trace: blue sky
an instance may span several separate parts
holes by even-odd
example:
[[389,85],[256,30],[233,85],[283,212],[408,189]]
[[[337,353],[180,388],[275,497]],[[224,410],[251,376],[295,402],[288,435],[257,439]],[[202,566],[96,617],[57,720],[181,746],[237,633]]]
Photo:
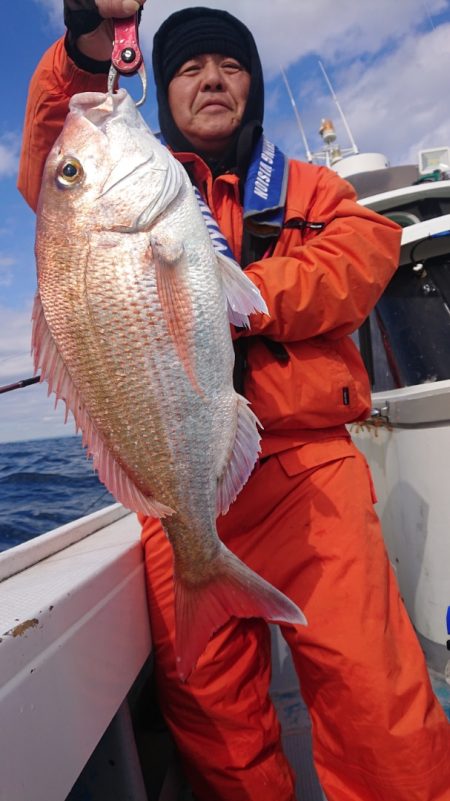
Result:
[[[450,113],[448,109],[448,76],[450,69],[450,0],[338,0],[227,0],[204,2],[212,7],[224,8],[240,17],[253,31],[261,54],[266,80],[266,133],[291,156],[305,158],[301,138],[279,68],[286,70],[312,150],[320,148],[318,133],[321,117],[333,117],[342,146],[348,146],[348,141],[319,67],[319,59],[324,63],[360,151],[384,153],[393,164],[415,161],[420,147],[450,146]],[[29,352],[31,328],[30,317],[36,282],[33,248],[34,236],[34,216],[16,189],[17,162],[29,79],[42,53],[63,31],[62,0],[19,0],[5,8],[2,20],[2,80],[0,86],[0,339],[0,386],[33,374]],[[38,386],[0,395],[0,442],[73,434],[73,424],[64,425],[62,407],[55,411],[53,399],[47,399],[45,386]],[[148,0],[141,26],[141,41],[151,84],[150,53],[153,32],[170,12],[197,3],[180,0]],[[158,126],[153,89],[142,112],[153,129]]]

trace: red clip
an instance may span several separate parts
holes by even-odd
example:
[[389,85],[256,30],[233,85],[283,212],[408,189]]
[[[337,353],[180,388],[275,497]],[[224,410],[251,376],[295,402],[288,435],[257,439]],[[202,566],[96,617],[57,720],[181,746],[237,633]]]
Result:
[[112,56],[112,66],[121,74],[129,75],[137,72],[143,60],[138,39],[138,24],[137,13],[132,16],[120,19],[114,18],[114,42]]

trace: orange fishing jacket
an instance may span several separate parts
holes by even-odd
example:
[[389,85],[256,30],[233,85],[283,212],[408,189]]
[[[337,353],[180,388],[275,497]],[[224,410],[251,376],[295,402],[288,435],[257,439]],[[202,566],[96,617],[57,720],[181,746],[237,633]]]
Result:
[[[397,267],[401,230],[396,224],[357,203],[353,187],[327,168],[290,160],[284,223],[296,219],[325,224],[322,230],[283,228],[270,257],[252,263],[246,269],[247,276],[258,286],[268,306],[269,315],[252,314],[250,330],[235,331],[234,336],[248,336],[247,367],[245,379],[245,393],[264,428],[263,456],[310,441],[344,435],[344,424],[366,417],[370,408],[370,391],[368,378],[359,353],[349,335],[359,327],[373,308]],[[106,90],[106,76],[90,74],[78,68],[68,57],[61,38],[44,55],[31,81],[26,112],[18,187],[31,207],[36,209],[42,173],[46,157],[63,125],[71,96],[77,92]],[[175,154],[182,163],[190,162],[196,180],[237,258],[242,249],[243,217],[237,177],[229,173],[213,180],[208,166],[194,154]],[[283,344],[289,358],[278,361],[259,334]]]

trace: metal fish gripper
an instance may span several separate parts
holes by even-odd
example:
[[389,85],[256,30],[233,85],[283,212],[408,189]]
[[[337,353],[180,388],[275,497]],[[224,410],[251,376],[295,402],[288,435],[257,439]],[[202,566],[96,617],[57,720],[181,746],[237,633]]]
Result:
[[115,17],[113,21],[114,27],[114,37],[113,50],[111,60],[111,65],[108,76],[108,92],[112,93],[117,85],[118,75],[130,76],[138,73],[141,80],[142,86],[142,98],[136,102],[136,106],[142,105],[146,99],[147,89],[147,77],[142,54],[139,44],[138,29],[138,13],[131,16],[120,19]]

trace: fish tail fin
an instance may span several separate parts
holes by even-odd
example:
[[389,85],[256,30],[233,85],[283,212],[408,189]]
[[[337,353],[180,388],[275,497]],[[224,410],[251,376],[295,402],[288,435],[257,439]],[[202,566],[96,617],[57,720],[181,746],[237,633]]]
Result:
[[259,617],[271,623],[307,624],[306,618],[300,608],[285,595],[248,567],[222,544],[220,556],[215,568],[215,573],[209,582],[198,585],[190,584],[177,577],[175,591],[176,649],[177,670],[180,677],[184,682],[192,671],[212,635],[232,617],[243,618]]

